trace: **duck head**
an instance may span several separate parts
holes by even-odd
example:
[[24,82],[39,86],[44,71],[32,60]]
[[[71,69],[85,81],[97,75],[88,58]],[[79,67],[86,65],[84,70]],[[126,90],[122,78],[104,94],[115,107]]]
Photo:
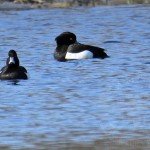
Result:
[[10,67],[19,67],[19,60],[17,54],[15,50],[10,50],[8,53],[8,57],[6,63],[7,66]]
[[57,44],[57,46],[65,45],[69,45],[68,46],[77,42],[76,39],[76,35],[74,33],[70,32],[64,32],[62,33],[55,38],[55,40]]

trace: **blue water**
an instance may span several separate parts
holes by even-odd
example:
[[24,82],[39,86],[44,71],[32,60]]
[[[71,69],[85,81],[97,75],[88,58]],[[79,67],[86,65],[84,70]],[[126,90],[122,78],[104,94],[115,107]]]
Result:
[[[0,69],[5,65],[7,54],[10,49],[15,49],[19,56],[21,65],[27,68],[29,75],[29,80],[16,82],[4,81],[0,81],[0,148],[13,149],[38,149],[39,145],[42,150],[50,145],[61,147],[61,143],[78,143],[84,145],[105,139],[112,139],[116,138],[128,140],[150,140],[150,48],[150,6],[136,5],[134,6],[107,6],[90,8],[86,7],[63,9],[47,9],[39,10],[39,9],[19,11],[0,11]],[[53,57],[53,53],[56,46],[55,37],[65,31],[70,31],[76,34],[79,42],[102,47],[106,49],[110,58],[102,60],[96,59],[69,61],[71,62],[57,62]],[[147,143],[141,148],[145,150],[150,149],[150,144]],[[106,143],[104,150],[107,146]]]

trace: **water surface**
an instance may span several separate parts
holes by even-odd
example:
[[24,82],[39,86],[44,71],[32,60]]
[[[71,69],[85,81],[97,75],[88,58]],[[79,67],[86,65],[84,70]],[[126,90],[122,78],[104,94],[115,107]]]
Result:
[[[116,7],[112,6],[103,7],[85,8],[85,7],[66,9],[35,10],[13,11],[0,11],[0,68],[5,65],[8,51],[11,49],[17,50],[21,64],[28,70],[30,78],[26,81],[11,82],[7,81],[0,81],[0,149],[42,149],[94,149],[113,150],[142,149],[146,150],[150,149],[150,82],[149,78],[150,74],[150,54],[149,50],[150,36],[149,23],[150,25],[150,7],[146,6],[120,6]],[[96,59],[65,62],[57,62],[53,57],[53,53],[56,46],[55,41],[55,37],[63,31],[70,31],[76,34],[79,42],[86,43],[105,48],[110,58],[103,60]]]

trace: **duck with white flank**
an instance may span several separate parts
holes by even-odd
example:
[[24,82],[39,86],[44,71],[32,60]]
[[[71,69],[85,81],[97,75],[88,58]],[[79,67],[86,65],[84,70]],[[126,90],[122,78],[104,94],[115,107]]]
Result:
[[103,59],[109,57],[105,52],[105,49],[89,45],[82,44],[77,42],[75,34],[70,32],[64,32],[57,36],[55,40],[56,40],[57,45],[56,49],[54,53],[54,58],[59,61],[73,60],[78,59],[86,59],[95,58],[99,58]]

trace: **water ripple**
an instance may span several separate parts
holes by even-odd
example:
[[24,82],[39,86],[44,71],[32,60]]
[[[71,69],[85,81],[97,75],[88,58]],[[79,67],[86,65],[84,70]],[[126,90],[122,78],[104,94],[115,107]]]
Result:
[[[110,6],[106,7],[82,8],[63,9],[12,11],[6,12],[0,11],[1,22],[0,27],[0,44],[1,48],[0,53],[0,67],[4,66],[7,55],[8,49],[17,49],[21,64],[27,68],[30,78],[26,81],[1,81],[0,96],[0,122],[1,126],[0,133],[0,148],[3,149],[47,149],[51,146],[54,150],[58,148],[65,149],[70,145],[71,149],[91,149],[91,147],[101,147],[108,149],[109,145],[114,146],[116,150],[125,147],[128,149],[149,149],[150,119],[149,107],[150,105],[149,96],[150,91],[149,86],[150,85],[149,74],[150,65],[149,58],[149,7],[140,6],[126,7],[117,7]],[[75,61],[61,63],[54,60],[53,53],[56,46],[55,41],[55,37],[63,31],[71,31],[77,34],[78,41],[103,47],[111,57],[104,60],[98,60],[100,59]],[[123,139],[127,142],[122,143]]]

